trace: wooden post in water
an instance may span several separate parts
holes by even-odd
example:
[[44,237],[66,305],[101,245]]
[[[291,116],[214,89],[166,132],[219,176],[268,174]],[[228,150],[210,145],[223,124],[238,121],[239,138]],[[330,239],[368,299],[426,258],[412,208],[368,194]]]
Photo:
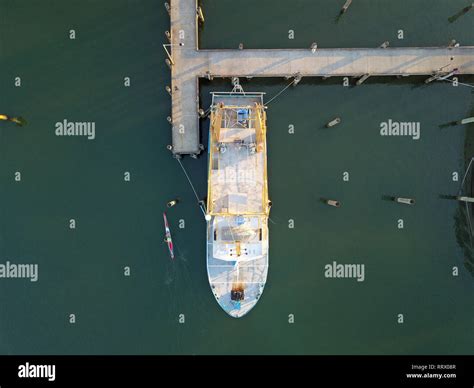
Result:
[[346,1],[342,8],[340,12],[340,14],[344,14],[348,9],[352,2],[352,0],[346,0]]
[[415,203],[415,199],[399,197],[396,197],[395,200],[398,203],[409,205],[414,205]]
[[168,95],[172,96],[172,91],[170,87],[170,86],[167,85],[165,88],[165,90],[170,94]]
[[455,123],[458,125],[464,125],[472,123],[474,123],[474,117],[469,117],[471,118],[468,118],[461,120]]
[[339,201],[335,200],[326,200],[326,203],[330,206],[337,207],[338,209],[341,205],[341,203]]
[[457,199],[456,200],[464,202],[474,203],[474,198],[465,196],[459,196],[455,198]]
[[168,13],[169,15],[171,11],[171,10],[170,6],[168,2],[165,2],[164,5]]
[[367,80],[370,76],[370,74],[366,74],[364,75],[358,80],[357,80],[356,84],[357,86],[360,85]]
[[448,48],[454,48],[456,45],[457,41],[454,39],[452,39],[448,45]]
[[171,59],[166,58],[165,61],[165,62],[170,69],[171,69],[172,64],[170,60]]
[[329,128],[333,127],[341,123],[341,119],[338,117],[334,119],[325,125],[327,126],[325,127]]
[[199,19],[200,22],[204,23],[205,20],[204,17],[202,9],[200,6],[198,6],[197,11],[197,15]]
[[295,76],[293,83],[293,86],[295,86],[301,81],[302,77],[298,72]]
[[318,46],[316,42],[313,42],[311,45],[311,50],[313,54],[316,52]]
[[171,125],[173,121],[172,122],[172,117],[171,116],[167,116],[167,120]]
[[379,47],[383,49],[384,49],[389,47],[390,43],[389,41],[387,41],[383,42]]
[[169,31],[165,31],[165,35],[169,42],[171,43],[171,35]]

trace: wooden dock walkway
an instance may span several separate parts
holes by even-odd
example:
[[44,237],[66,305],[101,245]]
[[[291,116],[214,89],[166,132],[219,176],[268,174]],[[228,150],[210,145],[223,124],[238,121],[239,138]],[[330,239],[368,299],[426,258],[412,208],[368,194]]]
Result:
[[430,76],[439,71],[449,72],[457,68],[457,74],[474,74],[474,47],[442,48],[390,48],[344,49],[318,49],[313,53],[310,48],[302,49],[198,50],[198,17],[196,0],[170,0],[171,40],[171,56],[174,63],[171,67],[172,87],[172,138],[174,154],[196,154],[200,153],[199,140],[199,95],[198,78],[211,77],[291,77],[298,75],[302,77],[361,76],[400,76],[423,75]]

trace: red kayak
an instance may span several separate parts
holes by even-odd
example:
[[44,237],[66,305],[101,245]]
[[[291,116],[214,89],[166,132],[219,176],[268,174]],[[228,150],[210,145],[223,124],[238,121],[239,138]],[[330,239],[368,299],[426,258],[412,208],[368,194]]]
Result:
[[165,242],[167,243],[170,255],[173,260],[174,258],[174,253],[173,244],[169,227],[166,215],[166,213],[163,213],[163,216],[165,228]]

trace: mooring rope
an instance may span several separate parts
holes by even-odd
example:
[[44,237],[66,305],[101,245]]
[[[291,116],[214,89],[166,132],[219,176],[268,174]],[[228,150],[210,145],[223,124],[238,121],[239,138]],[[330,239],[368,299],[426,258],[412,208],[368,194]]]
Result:
[[200,199],[196,191],[194,186],[191,181],[191,180],[184,167],[180,159],[178,158],[176,158],[176,159],[180,165],[191,187],[198,202],[200,202]]
[[269,104],[275,99],[279,96],[285,91],[293,84],[295,83],[296,79],[296,78],[291,82],[282,90],[276,95],[269,100],[268,102],[264,103],[264,105],[268,105]]
[[472,157],[469,163],[464,176],[461,184],[460,193],[461,195],[464,185],[465,181],[470,170],[472,164],[474,160]]

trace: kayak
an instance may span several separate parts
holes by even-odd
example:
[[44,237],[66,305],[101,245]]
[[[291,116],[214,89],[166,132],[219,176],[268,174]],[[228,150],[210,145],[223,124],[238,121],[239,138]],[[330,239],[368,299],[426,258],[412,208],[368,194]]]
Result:
[[166,215],[166,213],[163,213],[163,216],[165,228],[165,242],[167,243],[170,255],[173,260],[174,258],[174,253],[173,244],[169,227]]

